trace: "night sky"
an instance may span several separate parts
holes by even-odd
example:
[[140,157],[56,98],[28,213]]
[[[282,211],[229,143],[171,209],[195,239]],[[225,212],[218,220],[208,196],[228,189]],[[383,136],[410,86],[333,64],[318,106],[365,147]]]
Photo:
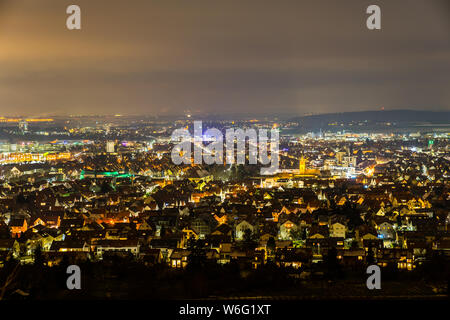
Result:
[[[275,0],[176,0],[119,0],[0,0],[0,116],[11,115],[39,116],[73,114],[133,114],[164,115],[179,114],[189,110],[193,113],[234,114],[286,114],[299,115],[311,113],[390,109],[450,110],[450,0],[398,0],[394,1],[364,0],[327,1]],[[371,31],[366,28],[366,7],[371,4],[379,4],[382,11],[382,31]],[[82,31],[66,30],[66,7],[71,4],[80,5],[82,12]]]

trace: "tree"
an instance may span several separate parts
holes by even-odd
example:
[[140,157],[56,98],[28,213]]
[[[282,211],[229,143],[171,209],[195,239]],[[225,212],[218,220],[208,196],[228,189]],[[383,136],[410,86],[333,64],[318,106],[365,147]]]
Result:
[[329,279],[334,279],[339,273],[340,275],[340,266],[339,262],[337,258],[337,250],[335,247],[331,247],[328,251],[326,256],[324,260],[327,272],[327,277],[328,275]]
[[191,239],[188,244],[188,248],[190,251],[190,253],[188,257],[188,261],[187,268],[190,270],[196,270],[203,269],[206,265],[206,253],[204,249],[204,241],[200,240],[201,239],[197,240]]
[[101,186],[100,193],[103,194],[107,194],[112,191],[113,191],[113,189],[109,182],[105,180],[102,184]]
[[352,240],[350,248],[353,249],[358,249],[359,247],[358,241],[354,240]]
[[34,265],[39,267],[43,266],[44,262],[44,259],[42,253],[42,249],[41,244],[38,244],[38,245],[34,251]]
[[268,240],[266,246],[268,252],[268,256],[269,256],[271,260],[274,256],[276,248],[276,243],[274,237],[271,236]]
[[292,240],[302,240],[303,233],[301,229],[291,229],[290,232],[290,236]]
[[367,255],[366,257],[366,261],[368,265],[372,265],[375,264],[375,260],[374,251],[371,245],[370,245],[368,249]]
[[252,240],[252,232],[251,230],[247,228],[247,229],[244,230],[244,235],[243,237],[245,242],[248,242]]
[[[10,257],[8,258],[10,258],[7,265],[4,266],[2,271],[5,275],[5,280],[2,282],[0,282],[0,301],[3,300],[6,294],[7,290],[11,288],[14,284],[19,272],[20,264],[14,260]],[[2,277],[0,277],[0,281]]]
[[274,237],[271,236],[268,240],[266,246],[269,251],[270,252],[271,252],[275,251],[276,245],[276,243]]
[[22,192],[18,194],[16,198],[16,204],[20,206],[23,206],[29,204],[29,201],[27,197],[26,197]]
[[253,238],[252,231],[249,229],[245,229],[244,234],[244,239],[242,243],[243,249],[249,251],[253,251],[256,247],[257,245],[256,240],[255,242]]

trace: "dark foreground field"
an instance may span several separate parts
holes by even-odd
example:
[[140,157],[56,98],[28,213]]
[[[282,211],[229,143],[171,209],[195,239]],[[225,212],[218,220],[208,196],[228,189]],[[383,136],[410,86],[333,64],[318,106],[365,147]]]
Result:
[[[307,278],[300,278],[301,271],[287,268],[279,268],[274,265],[266,265],[256,270],[234,263],[223,266],[215,265],[205,265],[189,266],[184,270],[173,270],[164,265],[147,267],[139,263],[122,260],[115,261],[87,262],[80,264],[81,272],[81,290],[67,290],[66,283],[68,275],[64,264],[50,268],[42,265],[26,265],[20,266],[9,286],[4,291],[3,300],[37,300],[58,299],[67,300],[152,299],[324,299],[445,299],[448,295],[448,265],[426,265],[413,271],[400,271],[395,268],[384,268],[381,272],[381,290],[368,290],[366,286],[367,277],[364,266],[350,270],[340,269],[336,271],[327,269],[326,266],[316,266],[309,270],[312,274]],[[0,270],[0,284],[4,283],[14,270],[13,262]]]

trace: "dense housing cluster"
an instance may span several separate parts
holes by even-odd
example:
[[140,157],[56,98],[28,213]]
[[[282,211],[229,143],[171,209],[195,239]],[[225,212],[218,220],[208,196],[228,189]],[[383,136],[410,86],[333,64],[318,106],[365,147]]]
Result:
[[301,277],[307,277],[332,256],[342,268],[356,269],[369,263],[411,271],[437,254],[448,256],[450,251],[449,214],[449,161],[448,136],[432,136],[337,133],[321,133],[314,135],[282,135],[281,167],[275,175],[261,177],[254,165],[174,165],[170,159],[171,142],[163,138],[150,141],[104,141],[65,142],[63,150],[71,157],[42,162],[22,162],[1,166],[0,207],[0,267],[9,259],[18,259],[22,264],[33,263],[37,252],[47,266],[59,265],[65,256],[72,261],[100,261],[112,255],[126,257],[146,265],[164,264],[171,268],[182,269],[199,257],[210,263],[224,264],[235,262],[256,269],[268,263],[291,268]]

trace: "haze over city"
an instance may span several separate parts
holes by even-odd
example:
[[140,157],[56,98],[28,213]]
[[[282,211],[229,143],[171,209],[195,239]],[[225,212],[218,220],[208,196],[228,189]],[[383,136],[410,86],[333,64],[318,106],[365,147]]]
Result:
[[116,114],[175,115],[188,111],[194,114],[286,114],[294,116],[306,114],[350,111],[406,109],[446,111],[450,109],[450,66],[449,1],[377,1],[382,10],[382,30],[370,31],[365,27],[366,9],[370,1],[254,1],[105,1],[76,1],[82,11],[82,30],[70,31],[65,27],[67,1],[45,0],[36,1],[30,0],[16,1],[0,0],[0,116],[24,115],[37,116],[77,114]]

